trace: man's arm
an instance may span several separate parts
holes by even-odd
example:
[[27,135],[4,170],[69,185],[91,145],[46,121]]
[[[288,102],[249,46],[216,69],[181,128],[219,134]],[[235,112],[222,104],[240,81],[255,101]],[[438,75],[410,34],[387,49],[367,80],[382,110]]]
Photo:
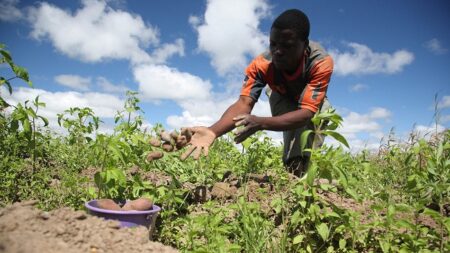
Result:
[[289,130],[299,128],[305,126],[310,120],[314,116],[313,112],[307,109],[300,109],[273,117],[260,117],[253,115],[248,114],[244,115],[240,115],[232,119],[235,121],[235,126],[244,126],[243,128],[237,131],[235,139],[236,143],[239,143],[243,141],[251,135],[260,130],[282,131]]
[[296,129],[304,126],[311,120],[315,113],[307,109],[300,109],[273,117],[259,117],[260,122],[261,126],[261,130],[282,131]]
[[235,117],[242,114],[249,114],[252,110],[256,102],[250,97],[244,96],[240,96],[238,100],[227,109],[219,120],[208,128],[215,133],[216,137],[218,137],[230,131],[235,128],[235,121],[232,119]]
[[246,114],[250,113],[253,108],[255,101],[250,97],[244,96],[240,96],[240,98],[226,110],[220,119],[214,124],[208,128],[206,127],[194,127],[189,129],[193,134],[189,143],[188,142],[189,147],[185,153],[181,156],[181,160],[184,160],[192,154],[194,159],[198,159],[202,152],[207,157],[209,148],[215,140],[218,137],[232,130],[235,126],[233,118],[240,114]]

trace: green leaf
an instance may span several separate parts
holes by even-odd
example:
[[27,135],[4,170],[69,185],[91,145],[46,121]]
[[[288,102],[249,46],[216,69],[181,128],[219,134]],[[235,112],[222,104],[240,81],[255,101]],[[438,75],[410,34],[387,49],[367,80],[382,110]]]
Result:
[[305,236],[301,234],[296,236],[295,236],[293,240],[293,244],[295,245],[301,243],[303,241],[304,237]]
[[41,119],[44,123],[44,127],[48,126],[49,124],[49,123],[48,119],[42,116],[38,116],[40,119],[41,117]]
[[438,212],[434,210],[427,208],[425,208],[423,213],[432,217],[435,219],[439,219],[441,216],[442,215]]
[[343,144],[348,148],[350,148],[348,143],[346,139],[342,135],[337,132],[333,131],[323,131],[323,134],[328,135],[332,137],[338,141]]
[[317,169],[317,165],[314,163],[313,163],[308,170],[307,173],[306,181],[309,186],[313,186],[314,180],[316,176]]
[[380,241],[379,244],[380,242],[380,246],[383,252],[385,253],[390,252],[391,244],[387,241]]
[[300,215],[301,215],[299,211],[297,209],[291,217],[291,223],[293,226],[297,226],[299,223],[300,219]]
[[302,208],[306,208],[307,204],[307,202],[303,200],[304,201],[300,201],[299,204]]
[[24,118],[26,119],[23,119],[22,123],[24,132],[27,133],[31,133],[31,127],[30,122],[28,118]]
[[103,183],[104,185],[103,179],[102,172],[96,172],[94,176],[94,181],[96,185],[99,189],[102,189],[103,187]]
[[307,130],[303,132],[301,136],[301,142],[300,140],[301,146],[301,150],[305,150],[305,148],[308,142],[308,139],[309,135],[313,133],[313,131],[311,130]]
[[330,212],[325,212],[324,217],[331,217],[340,218],[339,214],[335,213],[337,212],[332,211]]
[[319,224],[321,225],[316,226],[316,228],[319,234],[324,241],[328,241],[327,240],[329,236],[329,231],[328,226],[324,223]]
[[12,132],[16,132],[19,127],[19,123],[18,120],[12,120],[11,123],[11,130]]
[[7,103],[4,99],[0,97],[0,108],[5,108],[10,106],[11,105]]
[[0,86],[3,86],[1,85],[6,84],[7,88],[8,86],[8,91],[10,95],[11,95],[13,91],[12,88],[12,87],[9,81],[8,82],[5,78],[1,77],[0,78]]
[[402,219],[400,219],[395,222],[396,225],[400,227],[409,229],[414,230],[415,226],[410,222],[406,220]]
[[409,206],[410,205],[404,204],[396,204],[395,207],[396,210],[403,212],[408,212],[413,208]]
[[339,242],[339,249],[343,249],[341,250],[345,249],[346,245],[346,240],[344,239],[340,239]]
[[[3,49],[5,47],[0,47],[0,54],[8,61],[12,61],[12,57],[10,56],[9,52]],[[3,43],[2,45],[4,46]]]
[[31,108],[27,108],[26,110],[27,114],[33,118],[37,118],[37,115],[35,111]]
[[446,217],[444,220],[444,222],[443,222],[446,228],[448,233],[450,233],[450,217]]
[[388,222],[390,222],[388,223],[392,222],[393,216],[394,218],[395,210],[395,206],[391,205],[389,205],[388,208],[386,217]]
[[13,70],[17,77],[18,77],[28,82],[29,82],[29,76],[27,70],[25,68],[15,65],[13,66]]

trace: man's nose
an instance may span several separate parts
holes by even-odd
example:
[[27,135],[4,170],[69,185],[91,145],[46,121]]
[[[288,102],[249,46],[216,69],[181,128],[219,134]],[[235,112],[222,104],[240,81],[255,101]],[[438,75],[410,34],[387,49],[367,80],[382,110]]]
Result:
[[283,50],[279,48],[275,48],[273,52],[273,54],[278,56],[282,56],[284,52],[283,51]]

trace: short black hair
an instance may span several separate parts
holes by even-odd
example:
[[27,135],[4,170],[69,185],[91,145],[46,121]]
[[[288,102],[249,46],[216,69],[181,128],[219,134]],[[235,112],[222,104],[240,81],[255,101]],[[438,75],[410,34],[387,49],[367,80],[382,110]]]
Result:
[[289,9],[280,14],[274,21],[271,28],[284,29],[291,29],[295,31],[300,39],[304,41],[308,40],[310,29],[310,23],[308,18],[305,13],[297,9]]

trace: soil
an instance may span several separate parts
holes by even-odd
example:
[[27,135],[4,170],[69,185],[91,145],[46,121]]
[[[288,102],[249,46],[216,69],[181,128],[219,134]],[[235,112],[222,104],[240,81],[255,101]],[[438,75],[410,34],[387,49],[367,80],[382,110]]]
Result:
[[92,180],[94,179],[95,172],[96,173],[100,171],[102,170],[99,168],[97,168],[92,166],[90,167],[89,167],[81,171],[80,175],[88,178]]
[[[276,192],[270,178],[276,175],[267,176],[269,175],[248,174],[245,181],[238,178],[230,172],[225,174],[222,180],[224,182],[218,182],[208,189],[205,185],[201,195],[198,192],[199,186],[194,191],[194,202],[204,202],[213,199],[219,201],[224,205],[232,203],[240,196],[244,196],[248,202],[256,202],[260,204],[261,210],[268,218],[276,214],[270,204],[274,198],[279,197]],[[363,201],[359,202],[351,198],[344,197],[342,193],[321,190],[319,189],[317,193],[324,202],[329,203],[326,205],[334,205],[340,208],[353,211],[359,214],[361,224],[367,224],[374,221],[376,215],[371,207],[374,203],[371,201]],[[395,219],[405,219],[410,221],[414,224],[420,224],[433,229],[438,229],[439,225],[429,216],[420,213],[416,220],[412,214],[398,213]],[[317,179],[314,183],[318,185],[326,183],[335,187],[339,187],[336,181],[329,182],[325,179]],[[384,216],[386,212],[382,210],[377,215]]]
[[[363,201],[359,202],[353,199],[344,197],[338,193],[327,191],[323,191],[319,190],[318,194],[324,201],[343,209],[351,210],[360,214],[360,222],[363,224],[367,224],[374,221],[375,214],[371,207],[374,203],[371,201]],[[430,216],[420,213],[416,219],[413,213],[400,213],[400,212],[395,215],[395,220],[404,219],[409,221],[413,224],[420,224],[429,228],[434,229],[440,229],[439,225]],[[387,211],[382,209],[378,214],[380,216],[385,216]]]
[[172,181],[172,177],[169,175],[163,172],[157,170],[145,171],[144,171],[137,166],[132,166],[128,171],[129,175],[134,176],[132,175],[140,174],[142,180],[151,182],[151,183],[157,187],[163,185],[169,185]]
[[165,252],[169,253],[178,251],[170,247],[162,245],[161,243],[149,241],[147,228],[141,226],[133,228],[120,228],[120,224],[116,221],[106,220],[86,214],[84,211],[75,211],[69,208],[63,208],[54,210],[49,212],[45,212],[34,207],[35,201],[28,201],[26,202],[16,203],[0,209],[0,252],[10,253],[15,252],[40,253],[42,252],[53,253],[59,252],[70,253],[86,252],[93,253],[109,252],[114,253],[125,252],[129,253],[136,252]]

